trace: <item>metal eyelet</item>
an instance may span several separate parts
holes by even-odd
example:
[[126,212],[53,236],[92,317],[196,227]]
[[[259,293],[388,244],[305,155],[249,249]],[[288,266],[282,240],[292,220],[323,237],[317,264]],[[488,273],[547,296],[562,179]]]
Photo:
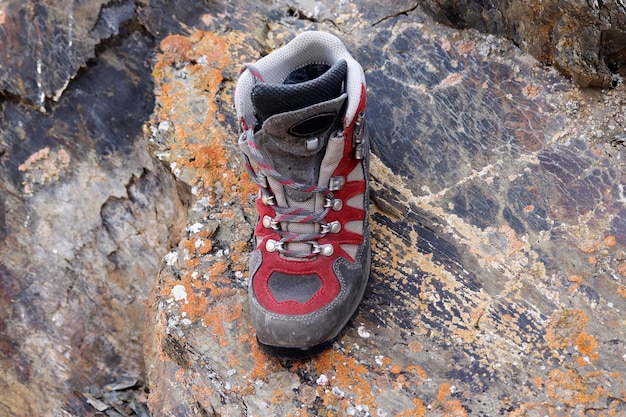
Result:
[[284,249],[284,242],[277,241],[272,239],[268,239],[266,242],[265,247],[268,252],[283,251]]
[[314,254],[321,254],[325,256],[331,256],[334,252],[334,248],[332,244],[324,244],[322,245],[316,244],[314,242],[312,252]]
[[314,138],[310,138],[306,140],[306,149],[309,151],[313,151],[318,149],[319,145],[319,138],[315,137]]
[[270,216],[269,215],[265,215],[262,220],[262,225],[266,228],[271,228],[275,230],[279,230],[279,223],[276,221]]
[[276,204],[275,196],[273,194],[269,193],[263,193],[261,197],[261,200],[264,205],[269,206],[275,206]]
[[345,184],[345,178],[342,176],[337,176],[335,177],[331,177],[329,181],[329,185],[328,187],[330,191],[337,191],[341,189]]
[[339,233],[341,230],[341,223],[338,221],[332,221],[334,222],[323,224],[321,227],[321,232],[322,234],[333,233]]
[[358,144],[362,143],[362,137],[364,130],[365,123],[364,125],[365,114],[364,112],[360,112],[357,116],[357,117],[353,134],[353,144]]
[[334,199],[326,198],[324,206],[324,208],[330,208],[335,211],[340,211],[343,206],[342,200],[338,199]]
[[355,150],[355,159],[360,160],[364,159],[365,154],[365,150],[363,140],[363,134],[365,125],[364,121],[365,117],[365,112],[360,112],[357,117],[354,130],[353,137],[353,146]]

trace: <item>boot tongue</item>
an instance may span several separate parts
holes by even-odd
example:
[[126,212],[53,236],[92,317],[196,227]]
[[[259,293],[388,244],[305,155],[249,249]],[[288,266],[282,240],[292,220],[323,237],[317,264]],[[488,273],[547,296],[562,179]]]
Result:
[[[348,95],[342,92],[347,69],[346,61],[340,61],[315,79],[293,84],[274,84],[258,83],[253,90],[252,99],[258,117],[262,122],[262,130],[257,132],[259,145],[267,151],[276,170],[297,182],[314,185],[318,183],[319,170],[330,134],[341,126],[342,118],[342,111]],[[292,73],[287,81],[297,81],[318,70],[309,66]],[[286,194],[291,200],[302,202],[312,198],[309,194],[286,188]]]
[[293,71],[282,84],[257,83],[252,91],[251,100],[260,124],[273,115],[301,109],[339,97],[342,92],[343,86],[347,73],[347,64],[345,60],[340,60],[331,67],[323,64],[311,64]]

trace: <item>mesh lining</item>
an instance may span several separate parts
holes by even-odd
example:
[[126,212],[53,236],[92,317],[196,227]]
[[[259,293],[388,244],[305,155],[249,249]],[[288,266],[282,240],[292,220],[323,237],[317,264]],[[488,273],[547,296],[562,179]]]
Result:
[[297,76],[290,75],[289,84],[258,83],[253,88],[251,94],[252,103],[258,117],[257,124],[261,123],[272,115],[300,109],[338,97],[342,92],[342,88],[347,70],[347,64],[345,60],[340,60],[327,71],[316,78],[297,83],[298,78],[303,78],[311,75],[306,70]]
[[[262,73],[265,83],[282,84],[293,71],[308,65],[317,63],[331,65],[342,59],[346,60],[348,70],[346,79],[345,90],[348,94],[348,103],[345,118],[347,124],[351,123],[356,114],[361,94],[361,90],[365,83],[365,78],[362,68],[352,57],[340,39],[328,33],[322,32],[308,31],[300,34],[289,43],[257,61],[254,66]],[[251,92],[257,82],[250,71],[244,71],[240,76],[235,92],[235,104],[238,115],[242,118],[248,126],[257,125],[251,99]]]
[[[328,71],[331,65],[323,64],[310,64],[292,71],[283,84],[296,84],[301,83],[318,78]],[[345,73],[343,76],[345,77]]]

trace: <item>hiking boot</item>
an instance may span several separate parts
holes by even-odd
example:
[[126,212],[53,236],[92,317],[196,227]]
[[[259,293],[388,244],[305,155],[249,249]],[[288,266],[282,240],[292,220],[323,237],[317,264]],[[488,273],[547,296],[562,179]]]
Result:
[[323,32],[304,32],[286,45],[252,64],[246,64],[239,78],[235,93],[235,103],[242,130],[239,142],[243,152],[247,170],[259,189],[256,205],[259,216],[254,235],[254,248],[250,260],[249,299],[252,320],[260,347],[274,356],[296,359],[311,356],[330,346],[356,310],[363,296],[370,271],[371,254],[368,215],[369,140],[364,119],[366,104],[364,72],[337,37]]

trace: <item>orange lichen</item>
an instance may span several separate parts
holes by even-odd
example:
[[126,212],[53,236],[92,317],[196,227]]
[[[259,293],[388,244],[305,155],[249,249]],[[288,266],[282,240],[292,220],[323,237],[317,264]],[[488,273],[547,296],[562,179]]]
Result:
[[598,348],[598,343],[594,337],[590,335],[586,332],[582,332],[575,338],[574,343],[578,351],[582,354],[586,356],[591,360],[597,360],[599,355],[594,351]]
[[228,340],[225,336],[225,323],[235,321],[241,316],[242,306],[241,304],[237,302],[214,305],[202,316],[204,323],[212,329],[213,335],[223,347],[228,345]]
[[469,41],[461,43],[457,47],[456,45],[456,49],[459,53],[460,54],[465,56],[469,53],[473,52],[477,49],[474,48],[476,48],[474,43],[470,41]]
[[[164,69],[173,62],[184,62],[193,82],[192,89],[178,81],[160,82],[162,92],[158,97],[160,106],[155,123],[162,119],[173,122],[176,141],[170,145],[176,169],[182,172],[192,172],[196,178],[191,181],[193,185],[203,185],[203,190],[209,191],[209,197],[213,200],[218,197],[216,189],[228,193],[249,186],[246,175],[227,165],[226,153],[223,146],[223,141],[232,139],[230,129],[218,121],[225,119],[218,112],[217,100],[225,98],[220,96],[223,80],[222,70],[232,64],[226,41],[222,36],[209,32],[197,31],[188,37],[174,36],[166,38],[161,45],[167,56],[158,57],[160,64],[155,71],[155,80],[161,81],[161,77],[174,78]],[[206,114],[199,117],[197,113],[190,112],[189,97],[206,99]],[[205,61],[200,64],[200,57]]]
[[282,387],[278,387],[273,393],[271,398],[270,401],[271,404],[275,405],[284,403],[288,398],[288,396],[285,392]]
[[615,245],[617,241],[615,236],[611,235],[607,235],[604,240],[604,244],[609,247],[611,247]]
[[453,74],[449,74],[444,80],[443,79],[439,85],[440,87],[445,88],[453,86],[458,84],[462,82],[462,77],[460,74],[456,73],[451,73]]
[[248,242],[241,240],[236,240],[230,243],[230,253],[229,257],[232,262],[232,265],[235,270],[242,270],[247,268],[247,263],[248,259],[247,254],[247,250]]
[[550,318],[545,337],[549,346],[555,349],[565,349],[570,346],[574,346],[581,356],[574,357],[575,362],[580,366],[585,366],[590,364],[591,362],[599,359],[599,355],[596,351],[598,344],[597,340],[585,330],[588,320],[587,316],[580,310],[568,310],[554,315]]
[[451,385],[448,383],[444,383],[439,387],[438,392],[436,397],[437,401],[443,401],[447,396],[451,394]]
[[[494,262],[502,262],[498,259],[503,255],[509,257],[523,250],[525,243],[518,239],[514,230],[509,225],[504,225],[498,228],[490,227],[485,228],[485,236],[482,242],[470,248],[470,251],[475,254],[480,258],[489,263]],[[507,244],[503,244],[503,237]]]
[[[209,386],[205,384],[190,384],[190,387],[194,395],[194,399],[199,403],[209,408],[211,401],[211,397],[213,396],[213,392]],[[193,377],[197,378],[200,376],[196,373]]]
[[195,292],[187,293],[187,300],[180,308],[181,312],[185,313],[188,319],[192,321],[192,322],[196,320],[196,318],[203,316],[206,312],[209,306],[209,299],[204,294]]
[[17,169],[22,172],[28,171],[33,164],[40,160],[48,158],[50,151],[50,147],[46,147],[34,153],[22,164]]
[[421,343],[417,341],[413,341],[408,344],[409,351],[410,351],[413,353],[417,353],[421,352],[424,349],[424,345]]
[[573,275],[568,277],[568,281],[573,283],[580,284],[583,282],[583,277],[579,275]]
[[524,96],[530,99],[533,99],[537,97],[539,93],[539,89],[535,86],[530,84],[528,85],[527,85],[522,88],[522,92]]
[[253,195],[256,191],[256,187],[247,174],[248,173],[241,173],[228,164],[226,153],[223,143],[215,137],[209,145],[190,145],[189,148],[192,152],[191,161],[189,164],[196,172],[195,184],[203,184],[204,188],[210,192],[209,196],[213,201],[216,197],[215,190],[220,188],[230,194],[237,196],[239,201],[241,201],[243,206],[247,206],[246,202],[249,195]]
[[191,38],[194,43],[194,47],[190,56],[194,59],[198,59],[203,56],[208,61],[220,68],[224,68],[231,64],[230,56],[228,53],[228,46],[224,38],[212,32],[198,31],[192,35]]
[[219,306],[217,307],[213,307],[204,317],[204,323],[211,328],[213,336],[220,341],[220,345],[227,346],[228,342],[224,336],[225,335],[224,326],[224,321],[225,311],[223,306]]
[[589,245],[584,247],[581,250],[585,253],[592,253],[596,250],[594,246]]
[[397,417],[421,417],[426,416],[427,411],[427,407],[425,405],[420,399],[414,398],[413,403],[414,407],[401,413],[397,414]]
[[433,405],[433,409],[434,408],[441,411],[443,415],[453,417],[465,417],[468,415],[467,412],[459,400],[448,400],[446,399],[452,392],[450,383],[443,383],[439,388],[437,393],[436,400]]
[[208,62],[221,68],[228,66],[231,62],[227,49],[226,41],[218,35],[211,32],[197,31],[188,37],[180,35],[171,35],[162,40],[160,44],[160,48],[163,53],[159,56],[155,69],[159,70],[175,63],[181,63],[198,60],[202,57]]
[[56,151],[51,151],[50,147],[46,147],[34,153],[23,163],[17,167],[19,172],[24,172],[24,193],[29,194],[33,192],[35,184],[46,184],[58,179],[69,167],[71,160],[69,153],[64,149],[60,149]]
[[565,371],[558,369],[552,369],[549,373],[546,383],[546,390],[548,397],[552,398],[561,402],[570,407],[593,404],[607,399],[610,395],[601,384],[595,384],[591,382],[592,379],[598,377],[598,373],[590,373],[582,375],[572,369]]
[[554,314],[550,317],[548,326],[546,327],[545,338],[551,348],[558,349],[564,349],[573,344],[575,340],[583,331],[587,324],[588,319],[582,310],[567,310]]
[[225,274],[228,269],[229,271],[230,263],[226,260],[218,260],[207,266],[204,271],[204,275],[206,278],[206,282],[197,284],[202,290],[208,290],[214,299],[221,299],[236,294],[237,290],[229,286],[230,281]]
[[244,332],[239,338],[239,341],[243,343],[248,343],[250,346],[250,355],[253,360],[253,368],[247,376],[247,378],[253,381],[259,380],[266,381],[269,377],[270,372],[279,367],[278,361],[274,358],[267,355],[261,351],[256,341],[256,337],[252,331],[248,332]]
[[567,291],[571,293],[577,290],[580,285],[583,281],[583,277],[579,275],[573,275],[568,277],[568,281],[572,283],[573,284],[571,288]]
[[425,380],[428,376],[427,372],[422,368],[418,366],[414,365],[411,365],[406,368],[407,372],[410,372],[415,374]]
[[398,365],[394,365],[390,368],[390,372],[393,374],[397,375],[401,373],[402,373],[402,366]]
[[183,368],[179,368],[175,371],[174,375],[174,379],[177,381],[182,382],[186,379],[187,375],[187,371]]
[[229,354],[229,364],[231,368],[235,368],[236,367],[240,364],[240,360],[234,354],[230,353]]
[[163,55],[159,57],[158,61],[160,65],[169,65],[173,63],[186,61],[188,58],[188,54],[192,47],[192,41],[187,37],[179,35],[170,35],[162,40],[160,44],[160,48],[163,53]]
[[[371,409],[376,409],[375,396],[365,376],[368,372],[367,368],[357,363],[355,359],[340,352],[336,352],[332,350],[327,350],[314,359],[318,374],[326,374],[333,373],[335,377],[333,382],[339,389],[353,391],[359,404],[366,405]],[[333,398],[327,396],[328,392],[323,392],[321,395],[325,401],[333,401]]]
[[407,387],[410,386],[410,383],[404,375],[398,375],[398,377],[396,379],[396,388],[399,390],[403,388],[403,387]]
[[508,246],[508,250],[506,253],[507,256],[510,256],[519,251],[523,249],[523,242],[517,239],[515,231],[511,227],[507,225],[503,225],[498,229],[498,233],[499,232],[507,238]]

